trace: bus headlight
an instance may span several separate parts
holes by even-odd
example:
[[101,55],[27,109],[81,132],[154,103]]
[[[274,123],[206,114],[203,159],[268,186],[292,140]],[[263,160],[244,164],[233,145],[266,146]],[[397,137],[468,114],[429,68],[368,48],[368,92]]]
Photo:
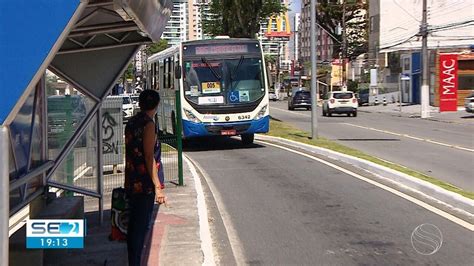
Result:
[[195,123],[199,123],[201,122],[190,110],[184,109],[183,109],[187,118],[191,121]]
[[264,105],[257,114],[254,118],[254,120],[257,120],[261,118],[266,114],[267,106],[268,105]]

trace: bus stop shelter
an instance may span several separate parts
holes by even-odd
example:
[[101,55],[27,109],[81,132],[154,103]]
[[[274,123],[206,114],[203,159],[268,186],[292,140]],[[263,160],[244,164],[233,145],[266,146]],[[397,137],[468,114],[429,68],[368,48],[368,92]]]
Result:
[[[46,193],[48,186],[99,198],[99,208],[103,209],[102,190],[102,148],[96,148],[94,156],[87,156],[96,164],[94,176],[97,185],[93,189],[77,186],[65,177],[54,177],[57,170],[62,167],[73,149],[91,124],[96,123],[97,127],[101,122],[101,105],[141,45],[157,41],[163,32],[172,10],[172,0],[74,0],[62,1],[40,0],[21,0],[17,1],[2,1],[0,11],[0,50],[3,60],[0,74],[1,94],[0,115],[0,218],[0,265],[8,265],[8,242],[12,226],[12,217],[16,215],[33,201]],[[69,134],[61,134],[61,144],[55,146],[52,153],[50,141],[56,141],[51,135],[55,131],[48,123],[48,89],[45,84],[47,69],[69,84],[87,98],[88,105],[77,120],[74,112],[68,116],[73,120],[68,129],[60,129]],[[102,147],[102,130],[94,130],[95,147]],[[64,113],[68,113],[68,106],[74,105],[72,100],[58,108],[64,108]]]

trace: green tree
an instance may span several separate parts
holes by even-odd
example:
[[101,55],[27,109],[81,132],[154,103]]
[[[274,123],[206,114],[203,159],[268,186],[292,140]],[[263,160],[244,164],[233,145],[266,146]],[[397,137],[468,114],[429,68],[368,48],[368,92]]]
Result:
[[[346,34],[347,46],[346,53],[348,58],[353,59],[359,55],[367,52],[368,47],[367,14],[368,4],[360,1],[348,0],[344,0],[346,3],[345,13],[346,27]],[[343,11],[343,5],[337,1],[320,1],[318,4],[318,13],[317,20],[319,25],[326,31],[335,37],[340,42],[334,41],[333,58],[336,58],[342,50],[342,35],[337,34],[338,28],[342,25]]]
[[134,77],[134,73],[135,67],[133,63],[130,63],[127,68],[127,69],[124,74],[125,79],[133,79]]
[[286,7],[282,5],[280,0],[213,0],[210,6],[209,14],[204,14],[202,24],[203,32],[210,36],[226,35],[237,38],[256,38],[256,34],[259,32],[261,23],[271,17],[287,11]]
[[265,57],[265,62],[268,64],[275,64],[276,62],[276,56],[274,55],[269,54],[265,54],[264,59]]
[[58,81],[58,77],[54,74],[48,71],[46,71],[46,79],[45,86],[46,84],[47,95],[54,95],[56,94],[56,90],[55,85]]
[[162,51],[168,48],[168,41],[164,39],[160,39],[160,41],[159,42],[150,44],[146,46],[146,53],[148,56]]

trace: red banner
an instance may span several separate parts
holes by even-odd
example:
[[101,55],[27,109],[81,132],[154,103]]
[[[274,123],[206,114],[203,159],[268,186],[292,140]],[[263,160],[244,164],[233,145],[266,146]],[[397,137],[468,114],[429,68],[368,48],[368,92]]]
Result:
[[440,80],[439,89],[440,112],[451,111],[457,111],[457,100],[458,78],[458,54],[440,54],[439,61],[440,70],[439,75],[439,82]]

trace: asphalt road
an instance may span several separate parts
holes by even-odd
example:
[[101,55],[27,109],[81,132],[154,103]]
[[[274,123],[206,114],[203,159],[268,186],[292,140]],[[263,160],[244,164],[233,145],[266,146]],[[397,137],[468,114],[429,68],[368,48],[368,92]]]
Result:
[[[221,138],[219,139],[200,139],[189,146],[185,151],[206,173],[221,197],[214,199],[225,207],[227,218],[231,220],[233,227],[240,241],[239,245],[244,254],[245,264],[252,265],[463,265],[471,265],[474,260],[474,236],[473,232],[423,208],[393,194],[318,162],[294,153],[262,144],[258,144],[244,148],[238,139]],[[442,233],[443,243],[440,249],[435,254],[427,256],[418,254],[411,244],[411,236],[414,229],[425,222],[437,226]]]
[[[473,172],[474,158],[474,124],[464,124],[446,123],[435,121],[428,121],[415,118],[397,117],[389,114],[369,113],[361,112],[364,107],[360,107],[357,117],[348,117],[344,115],[329,117],[322,117],[319,110],[319,132],[320,136],[336,141],[369,154],[413,169],[447,182],[469,191],[474,191],[474,176]],[[305,131],[310,131],[311,112],[304,110],[288,111],[286,101],[271,102],[270,113],[272,117],[281,120]],[[450,145],[456,147],[449,147],[445,145]],[[432,142],[424,141],[428,139]]]

